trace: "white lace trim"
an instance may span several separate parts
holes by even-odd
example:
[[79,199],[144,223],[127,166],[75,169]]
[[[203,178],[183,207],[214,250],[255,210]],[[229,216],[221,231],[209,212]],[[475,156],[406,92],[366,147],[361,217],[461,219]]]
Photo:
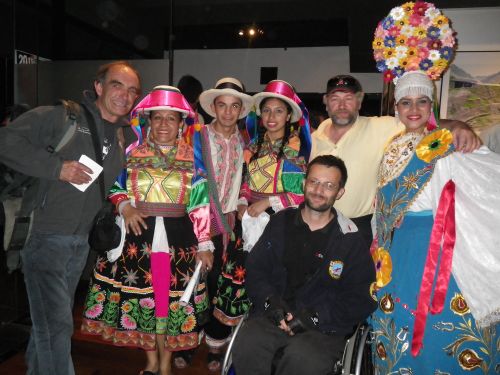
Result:
[[208,241],[203,241],[198,243],[198,252],[210,251],[213,252],[215,248],[215,247],[212,241],[210,240],[206,240]]

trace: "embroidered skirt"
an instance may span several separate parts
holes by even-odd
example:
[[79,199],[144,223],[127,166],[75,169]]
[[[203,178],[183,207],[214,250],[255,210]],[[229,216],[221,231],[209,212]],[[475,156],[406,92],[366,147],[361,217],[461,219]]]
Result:
[[163,218],[170,249],[170,261],[171,273],[169,297],[169,310],[167,319],[156,318],[154,292],[152,284],[151,263],[151,248],[155,225],[155,217],[145,218],[148,228],[139,237],[131,233],[127,234],[122,255],[112,264],[104,257],[98,257],[85,303],[83,320],[81,329],[85,333],[98,335],[118,346],[140,347],[146,350],[154,350],[156,346],[156,334],[165,334],[165,345],[167,350],[173,351],[190,349],[198,346],[200,341],[200,326],[207,320],[208,310],[208,298],[204,281],[199,283],[188,305],[184,307],[180,306],[179,300],[195,268],[196,262],[197,241],[192,228],[192,224],[187,215],[179,218]]
[[485,329],[478,328],[454,279],[451,275],[443,311],[437,315],[428,314],[423,344],[423,348],[417,357],[412,356],[410,350],[417,304],[433,220],[430,211],[428,215],[406,214],[400,229],[396,229],[390,252],[393,264],[392,279],[389,284],[378,292],[379,307],[374,313],[371,323],[376,336],[374,344],[374,361],[377,374],[450,374],[473,373],[493,374],[500,365],[499,347],[500,335],[495,326]]
[[236,326],[240,320],[249,308],[250,304],[244,284],[246,271],[245,267],[245,263],[248,252],[243,250],[243,242],[241,238],[241,221],[236,219],[234,230],[234,237],[229,242],[226,250],[223,254],[223,262],[217,283],[217,295],[213,298],[214,310],[213,315],[222,323],[229,326]]

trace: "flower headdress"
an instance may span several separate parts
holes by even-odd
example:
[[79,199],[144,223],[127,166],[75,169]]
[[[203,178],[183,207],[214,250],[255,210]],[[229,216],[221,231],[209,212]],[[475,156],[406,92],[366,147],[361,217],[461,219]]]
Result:
[[432,3],[424,2],[407,2],[400,6],[393,8],[390,12],[378,25],[375,31],[375,37],[372,44],[377,65],[377,69],[384,74],[384,81],[388,82],[392,81],[396,84],[398,79],[406,72],[420,70],[424,72],[433,80],[439,79],[454,57],[456,40],[448,18],[441,13]]

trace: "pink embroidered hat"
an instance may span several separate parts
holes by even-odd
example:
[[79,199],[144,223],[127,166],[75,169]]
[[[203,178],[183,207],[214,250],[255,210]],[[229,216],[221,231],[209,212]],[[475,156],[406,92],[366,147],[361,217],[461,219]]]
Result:
[[128,152],[143,142],[146,132],[146,121],[145,117],[152,111],[157,110],[170,110],[180,112],[183,119],[187,117],[194,118],[195,114],[188,102],[177,88],[172,86],[161,85],[154,87],[152,91],[141,100],[132,111],[130,117],[130,124],[133,131],[137,135],[137,140],[127,147],[127,152]]
[[132,113],[142,113],[147,114],[155,110],[170,110],[180,112],[183,118],[190,117],[194,117],[194,113],[190,105],[178,89],[172,86],[161,85],[153,88],[153,90],[144,98],[137,105],[133,110]]
[[281,80],[273,80],[268,83],[263,91],[254,95],[253,97],[257,115],[261,116],[260,109],[260,104],[264,99],[272,97],[273,98],[277,98],[289,104],[292,110],[291,122],[295,122],[299,121],[302,117],[303,113],[299,105],[300,101],[293,88],[288,82]]

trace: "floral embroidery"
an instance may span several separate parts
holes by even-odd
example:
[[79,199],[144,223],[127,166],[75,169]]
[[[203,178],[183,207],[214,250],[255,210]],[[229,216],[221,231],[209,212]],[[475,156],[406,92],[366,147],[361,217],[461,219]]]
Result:
[[[394,321],[391,317],[383,318],[373,316],[373,320],[376,328],[375,335],[375,349],[377,357],[383,361],[377,365],[380,374],[388,374],[395,369],[397,364],[405,354],[409,347],[409,342],[408,327],[397,328]],[[412,374],[411,369],[404,369],[410,371],[404,372],[393,372],[393,374]]]
[[452,135],[450,131],[446,129],[441,129],[431,133],[422,139],[416,149],[416,154],[418,158],[428,163],[432,162],[434,159],[439,158],[443,155],[449,150],[452,143],[453,139]]
[[[236,325],[240,319],[248,309],[250,305],[246,291],[242,284],[244,283],[246,271],[244,267],[231,265],[230,267],[226,267],[226,271],[230,271],[229,273],[225,272],[220,275],[218,281],[218,291],[217,295],[214,299],[215,309],[214,314],[222,323],[229,325]],[[232,251],[240,253],[236,256],[246,256],[247,253],[242,251],[241,247],[237,250],[235,249]],[[228,266],[230,262],[225,264]]]
[[390,255],[388,251],[382,247],[377,248],[372,255],[375,264],[376,272],[376,277],[377,287],[381,288],[387,285],[391,281],[392,265],[392,261]]
[[385,185],[399,176],[406,167],[411,159],[415,148],[423,137],[423,135],[421,134],[411,132],[409,133],[403,133],[396,136],[389,143],[385,150],[378,174],[378,186],[380,187]]
[[155,306],[154,300],[151,298],[142,298],[144,299],[140,299],[139,303],[142,308],[151,309],[153,309]]
[[86,310],[85,315],[86,316],[90,318],[95,318],[97,317],[102,313],[103,309],[103,308],[102,304],[95,304]]
[[379,304],[380,309],[385,313],[392,313],[394,310],[395,305],[391,294],[384,294],[384,295],[380,301]]
[[402,185],[406,190],[417,189],[418,187],[418,176],[414,174],[411,173],[406,176],[403,177],[403,180]]
[[454,296],[451,300],[450,303],[450,307],[453,312],[458,315],[462,316],[466,314],[470,311],[466,301],[465,300],[461,294],[457,293],[456,292]]
[[466,349],[459,354],[458,358],[460,366],[465,370],[471,371],[477,368],[480,368],[482,364],[484,361],[483,360],[474,350],[470,349]]
[[126,329],[132,330],[137,328],[137,325],[134,319],[130,315],[126,314],[122,316],[121,321],[122,326]]
[[195,326],[196,321],[193,315],[189,315],[182,324],[181,327],[181,331],[185,333],[186,332],[191,332]]
[[137,258],[138,250],[137,246],[134,244],[129,244],[129,246],[127,250],[127,256],[130,258]]
[[234,279],[239,282],[241,283],[244,280],[246,271],[244,267],[240,266],[237,266],[235,272]]

